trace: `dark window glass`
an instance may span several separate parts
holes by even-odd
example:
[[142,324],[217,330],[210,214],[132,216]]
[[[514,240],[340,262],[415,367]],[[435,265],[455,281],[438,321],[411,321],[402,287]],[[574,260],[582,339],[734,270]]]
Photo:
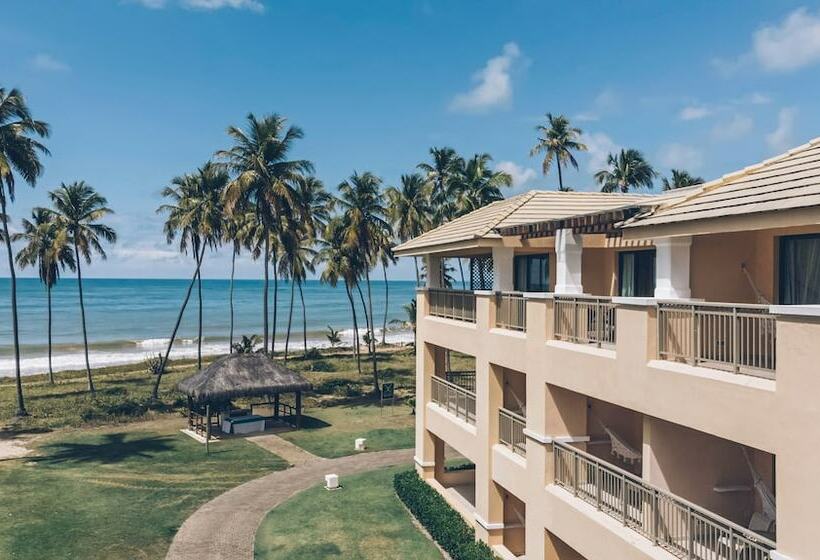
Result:
[[655,250],[646,250],[642,251],[619,252],[619,295],[625,297],[653,297],[655,287]]
[[780,303],[786,305],[820,304],[820,235],[801,235],[781,238],[779,260],[780,260],[779,297]]
[[544,292],[548,291],[549,284],[548,273],[548,255],[521,255],[514,258],[514,287],[516,291],[531,292]]

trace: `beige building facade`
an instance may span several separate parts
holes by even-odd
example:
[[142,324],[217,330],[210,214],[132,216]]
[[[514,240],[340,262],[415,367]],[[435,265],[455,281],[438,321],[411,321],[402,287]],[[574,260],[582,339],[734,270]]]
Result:
[[[589,193],[530,192],[483,208],[399,246],[398,255],[424,259],[427,283],[417,291],[417,380],[416,469],[446,499],[502,558],[608,560],[612,559],[807,560],[820,557],[815,532],[820,485],[816,477],[820,431],[820,141],[814,141],[782,155],[707,184],[654,196]],[[452,352],[474,358],[474,371],[452,371],[449,365]],[[453,259],[468,263],[463,281]]]

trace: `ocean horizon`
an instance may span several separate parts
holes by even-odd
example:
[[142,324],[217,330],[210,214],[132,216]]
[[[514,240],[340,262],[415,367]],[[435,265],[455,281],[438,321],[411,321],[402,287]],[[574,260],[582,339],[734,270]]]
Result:
[[[165,350],[190,279],[130,279],[88,278],[83,281],[91,367],[97,367],[135,363]],[[28,375],[47,372],[47,292],[38,278],[18,278],[18,301],[22,373]],[[316,280],[307,280],[303,286],[309,347],[329,347],[326,335],[328,325],[339,331],[344,345],[352,345],[353,327],[349,302],[343,286],[331,287]],[[82,335],[76,278],[65,277],[52,291],[53,335],[53,367],[55,371],[84,369]],[[203,279],[203,355],[228,353],[230,320],[228,295],[231,281],[224,279]],[[234,337],[237,342],[243,335],[262,334],[262,280],[242,279],[234,282]],[[392,280],[387,282],[387,341],[395,343],[413,341],[413,333],[394,322],[408,319],[403,307],[415,297],[415,281]],[[14,375],[9,278],[0,278],[0,377]],[[172,354],[175,359],[196,357],[198,294],[194,288],[179,330]],[[284,350],[291,291],[290,282],[279,280],[276,338],[276,351]],[[385,284],[383,280],[371,280],[376,332],[380,336],[385,314]],[[298,352],[303,348],[302,308],[296,288],[289,349]],[[361,298],[354,292],[360,332],[365,331]],[[273,282],[270,284],[270,318],[273,313]],[[361,286],[366,299],[366,285]]]

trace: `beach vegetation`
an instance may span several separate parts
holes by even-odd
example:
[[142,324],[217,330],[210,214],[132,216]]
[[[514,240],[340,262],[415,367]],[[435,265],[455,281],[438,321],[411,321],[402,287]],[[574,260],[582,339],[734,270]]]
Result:
[[543,155],[541,168],[543,175],[547,175],[554,162],[557,168],[559,184],[558,191],[567,191],[573,189],[564,186],[563,181],[562,166],[571,166],[577,170],[578,163],[573,152],[587,151],[587,146],[581,142],[582,130],[572,126],[567,116],[546,113],[546,124],[540,124],[535,127],[538,134],[537,142],[530,151],[530,156]]
[[606,168],[594,174],[595,181],[601,186],[601,191],[611,193],[617,192],[626,193],[639,188],[651,189],[657,173],[639,150],[629,148],[620,150],[617,154],[609,154]]

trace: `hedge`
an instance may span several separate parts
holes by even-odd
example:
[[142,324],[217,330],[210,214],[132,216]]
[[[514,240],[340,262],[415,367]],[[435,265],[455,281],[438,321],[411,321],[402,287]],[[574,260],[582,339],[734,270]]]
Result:
[[496,557],[488,546],[483,542],[475,540],[475,532],[454,509],[449,506],[442,496],[422,480],[415,471],[407,471],[394,475],[394,488],[397,495],[436,542],[455,560],[495,560]]

